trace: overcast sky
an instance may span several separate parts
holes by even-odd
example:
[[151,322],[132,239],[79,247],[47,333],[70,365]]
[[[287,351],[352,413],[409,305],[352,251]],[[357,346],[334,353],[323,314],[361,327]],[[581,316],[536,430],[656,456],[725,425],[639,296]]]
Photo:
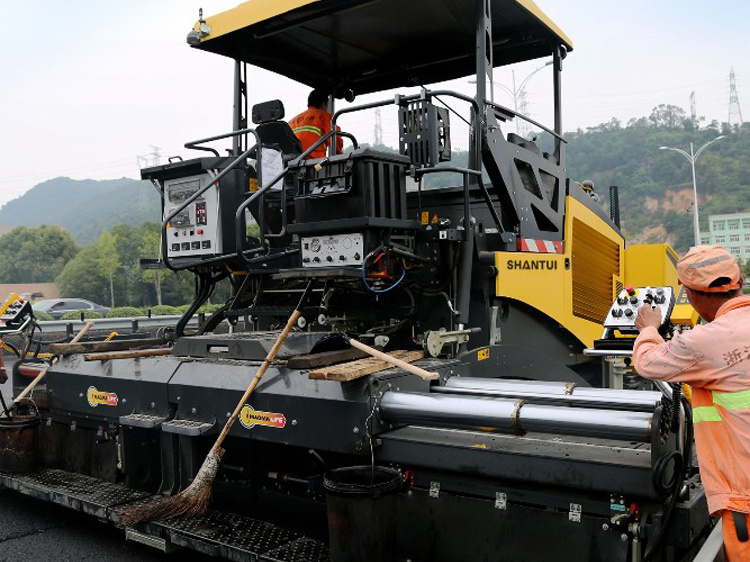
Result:
[[[162,158],[187,152],[181,147],[187,141],[231,130],[232,61],[188,48],[185,39],[202,5],[207,16],[238,5],[239,0],[70,0],[66,2],[1,0],[4,43],[0,63],[0,205],[20,195],[38,183],[54,177],[97,178],[138,177],[138,158],[159,147]],[[750,120],[750,49],[747,27],[750,16],[750,2],[739,0],[704,1],[690,0],[536,0],[539,5],[572,39],[575,49],[566,60],[563,87],[565,131],[585,128],[616,117],[622,120],[647,115],[659,103],[677,104],[689,111],[689,94],[695,90],[698,116],[727,121],[730,67],[734,67],[745,120]],[[308,89],[268,72],[250,69],[250,103],[281,97],[289,118],[304,108]],[[530,116],[551,126],[551,72],[547,67],[530,79],[527,89]],[[373,115],[361,115],[341,123],[365,141],[372,141]],[[395,144],[395,112],[382,110],[385,143]],[[515,66],[517,83],[546,61],[542,60]],[[496,69],[495,81],[511,87],[510,69]],[[472,87],[464,78],[447,85],[470,94]],[[513,107],[513,99],[498,87],[495,100]],[[459,146],[465,144],[465,133],[456,125],[455,140]]]

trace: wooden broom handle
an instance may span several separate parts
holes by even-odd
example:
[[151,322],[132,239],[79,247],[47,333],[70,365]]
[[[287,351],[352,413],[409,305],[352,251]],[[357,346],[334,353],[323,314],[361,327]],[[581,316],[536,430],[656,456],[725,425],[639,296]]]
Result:
[[[26,398],[46,375],[49,369],[58,362],[60,355],[53,357],[49,365],[42,370],[34,379],[13,401],[14,405]],[[70,343],[78,343],[80,340],[94,324],[93,322],[87,322],[74,338],[72,339]]]
[[391,356],[378,350],[368,346],[356,340],[350,338],[349,341],[350,345],[374,357],[397,367],[401,368],[426,380],[437,380],[439,377],[438,373],[434,372],[430,372],[410,364],[400,359]]
[[212,448],[212,452],[217,453],[226,437],[237,419],[242,409],[264,375],[271,363],[275,358],[280,348],[300,317],[301,313],[297,308],[290,317],[285,327],[277,339],[261,366],[256,373],[234,411],[227,421],[223,429]]

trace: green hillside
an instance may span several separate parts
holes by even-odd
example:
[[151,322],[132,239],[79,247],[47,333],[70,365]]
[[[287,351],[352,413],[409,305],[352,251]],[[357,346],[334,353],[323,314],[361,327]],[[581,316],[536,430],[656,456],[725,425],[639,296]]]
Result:
[[0,225],[7,226],[22,225],[26,226],[55,225],[65,228],[80,245],[95,241],[104,229],[111,230],[114,225],[124,223],[138,226],[146,221],[160,220],[160,201],[158,193],[149,182],[125,178],[101,181],[91,180],[74,180],[69,178],[59,177],[37,185],[22,196],[5,204],[0,210]]
[[568,134],[568,167],[571,177],[579,180],[592,179],[606,200],[608,185],[620,186],[621,215],[623,229],[629,241],[646,242],[668,241],[679,251],[685,251],[693,242],[692,187],[690,162],[675,152],[659,150],[662,145],[690,151],[690,141],[698,148],[723,133],[727,137],[706,148],[696,163],[701,229],[707,230],[709,214],[750,211],[750,122],[734,129],[714,122],[710,126],[698,129],[678,107],[662,106],[654,110],[651,117],[633,120],[624,126],[616,120],[589,129]]

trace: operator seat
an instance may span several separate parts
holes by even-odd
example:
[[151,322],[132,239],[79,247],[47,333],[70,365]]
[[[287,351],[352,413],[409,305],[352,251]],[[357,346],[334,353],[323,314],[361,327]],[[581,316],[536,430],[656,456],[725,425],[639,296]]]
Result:
[[[272,147],[280,150],[285,167],[290,160],[297,158],[302,152],[302,147],[300,141],[294,134],[288,123],[284,121],[285,113],[283,103],[279,100],[272,100],[253,105],[251,113],[252,121],[256,126],[255,130],[259,137],[262,146]],[[281,199],[279,192],[270,191],[263,199],[264,203],[264,213],[266,232],[278,233],[282,230]],[[294,207],[293,200],[294,184],[293,179],[288,173],[283,182],[283,187],[288,196],[286,208],[287,218],[291,223],[294,219]],[[274,243],[282,245],[289,243],[288,236],[281,239],[275,239]],[[251,212],[258,218],[258,207],[256,203],[250,207]]]
[[274,146],[282,152],[285,162],[302,154],[302,145],[287,122],[283,120],[285,113],[283,103],[278,99],[257,104],[252,107],[252,122],[256,125],[255,129],[263,145]]

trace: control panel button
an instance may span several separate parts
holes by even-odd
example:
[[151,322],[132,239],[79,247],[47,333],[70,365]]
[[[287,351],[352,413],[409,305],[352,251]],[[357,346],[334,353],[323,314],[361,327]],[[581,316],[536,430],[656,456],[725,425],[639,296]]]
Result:
[[623,305],[627,304],[628,300],[626,296],[618,296],[617,298],[617,302],[619,305]]
[[625,290],[629,297],[635,295],[635,288],[632,286],[634,285],[626,285]]
[[201,240],[201,245],[202,249],[210,249],[211,247],[211,241],[209,240],[203,240],[202,242]]
[[175,243],[171,245],[171,250],[174,251],[179,251],[180,249],[180,245],[179,243]]
[[200,248],[200,242],[196,241],[195,241],[191,243],[191,249],[195,250],[199,250]]
[[190,243],[188,242],[183,242],[181,245],[181,249],[184,251],[190,250]]
[[630,303],[634,305],[638,304],[639,301],[638,300],[637,296],[631,296],[630,299]]
[[624,312],[625,316],[629,318],[631,318],[634,314],[633,310],[631,309],[626,309]]

